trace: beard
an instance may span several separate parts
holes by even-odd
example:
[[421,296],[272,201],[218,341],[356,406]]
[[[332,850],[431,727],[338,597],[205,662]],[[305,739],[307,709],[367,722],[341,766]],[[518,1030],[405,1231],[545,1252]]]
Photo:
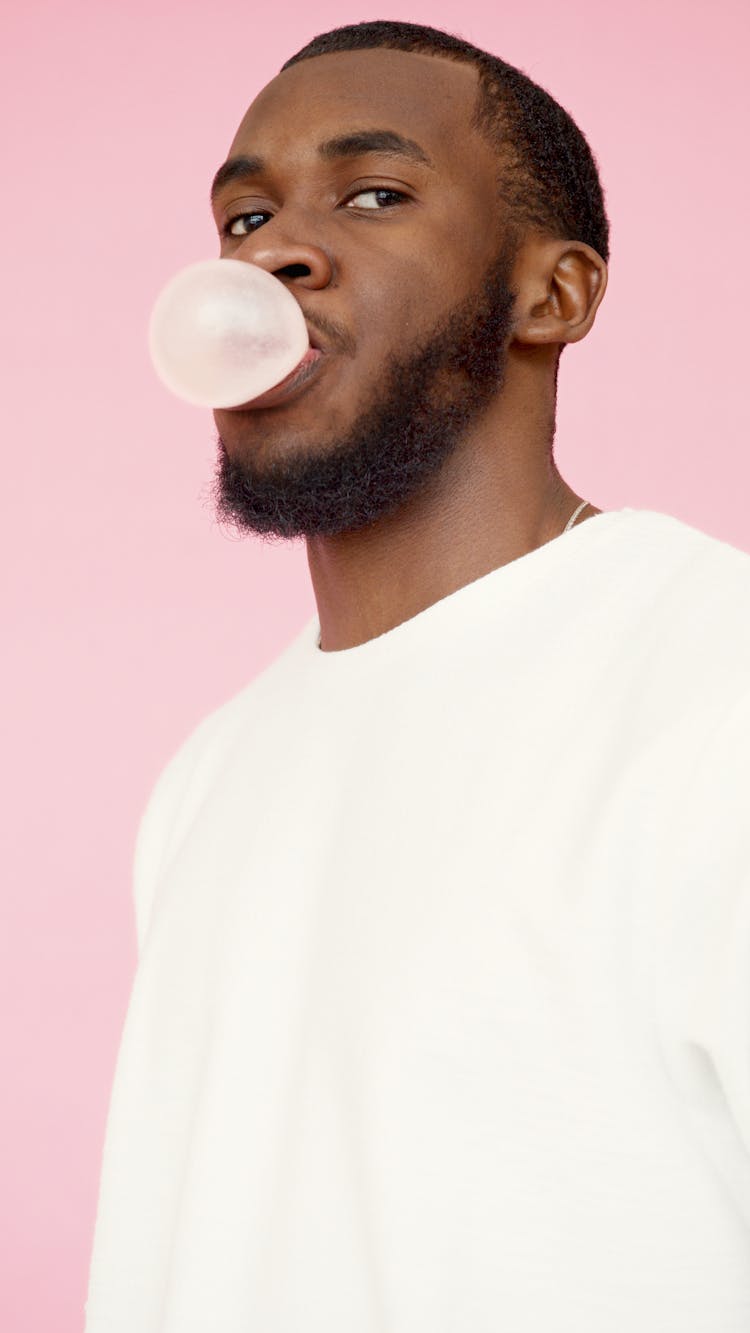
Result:
[[396,352],[388,359],[379,384],[345,434],[323,441],[320,451],[291,452],[260,470],[251,462],[232,460],[218,434],[218,459],[212,494],[217,519],[235,527],[239,533],[253,533],[272,541],[320,535],[330,536],[365,527],[389,514],[426,487],[502,387],[507,363],[505,341],[513,327],[512,313],[517,293],[507,286],[517,248],[508,244],[487,270],[478,290],[465,298],[434,327],[425,341],[406,355]]

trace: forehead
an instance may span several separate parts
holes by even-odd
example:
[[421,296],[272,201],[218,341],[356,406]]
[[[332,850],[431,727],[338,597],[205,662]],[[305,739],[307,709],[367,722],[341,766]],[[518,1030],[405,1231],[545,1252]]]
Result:
[[351,129],[374,125],[397,131],[417,141],[437,163],[467,153],[467,136],[478,145],[478,136],[468,133],[478,91],[478,71],[470,64],[427,55],[378,48],[328,54],[304,60],[282,72],[265,87],[251,105],[238,128],[229,155],[249,150],[260,151],[260,140],[292,153],[296,143],[324,140]]

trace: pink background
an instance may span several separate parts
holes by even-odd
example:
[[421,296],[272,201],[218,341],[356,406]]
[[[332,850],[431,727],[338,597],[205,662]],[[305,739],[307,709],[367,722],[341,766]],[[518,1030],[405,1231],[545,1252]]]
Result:
[[12,1333],[79,1333],[83,1313],[108,1097],[136,956],[130,874],[136,824],[158,771],[197,721],[254,677],[314,612],[303,543],[270,547],[221,534],[206,496],[215,454],[211,413],[180,404],[156,382],[146,355],[145,330],[154,295],[179,266],[218,253],[206,193],[248,103],[285,60],[318,31],[365,18],[409,18],[456,32],[516,64],[553,93],[579,123],[599,160],[612,226],[610,284],[592,334],[562,358],[556,453],[565,480],[601,508],[640,507],[665,511],[750,551],[747,379],[748,13],[742,1],[644,0],[604,8],[598,0],[539,0],[529,5],[395,3],[374,12],[341,2],[263,6],[155,0],[102,4],[17,1],[5,18],[2,123],[6,138],[2,308],[5,442],[4,517],[7,634],[4,739],[9,802],[0,967],[3,987],[2,1206],[0,1326]]

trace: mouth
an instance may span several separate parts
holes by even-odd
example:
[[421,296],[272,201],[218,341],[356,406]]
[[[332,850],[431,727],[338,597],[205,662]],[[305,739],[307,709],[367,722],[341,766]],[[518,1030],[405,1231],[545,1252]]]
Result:
[[235,407],[226,410],[238,412],[255,410],[284,403],[294,396],[301,389],[319,375],[326,356],[324,349],[317,344],[316,334],[308,327],[309,347],[302,359],[285,378],[259,396]]

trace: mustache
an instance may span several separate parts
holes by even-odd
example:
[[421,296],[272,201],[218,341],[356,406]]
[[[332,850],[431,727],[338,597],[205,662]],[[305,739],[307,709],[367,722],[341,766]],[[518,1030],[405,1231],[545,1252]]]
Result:
[[308,323],[329,342],[334,350],[351,357],[356,356],[356,343],[353,337],[345,328],[324,316],[310,310],[303,309],[303,314]]

